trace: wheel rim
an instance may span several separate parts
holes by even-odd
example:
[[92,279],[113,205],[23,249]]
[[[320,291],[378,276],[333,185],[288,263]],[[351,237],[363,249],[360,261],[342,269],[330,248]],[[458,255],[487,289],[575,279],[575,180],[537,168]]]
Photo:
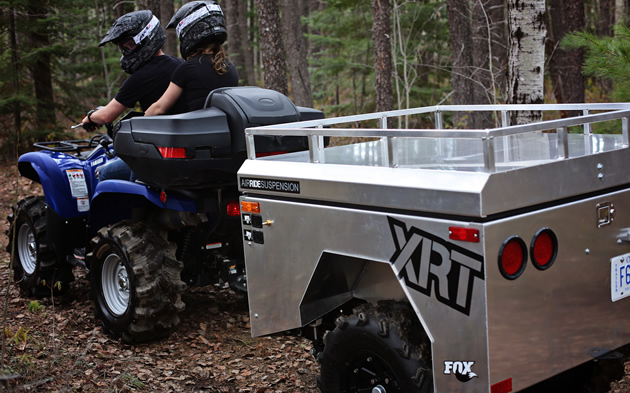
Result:
[[31,275],[35,272],[37,264],[37,245],[33,231],[28,223],[23,223],[19,229],[18,236],[17,249],[20,263],[26,275]]
[[110,312],[116,316],[122,316],[127,310],[129,306],[130,292],[130,285],[126,267],[117,254],[111,254],[106,257],[103,264],[101,277],[104,300]]
[[375,354],[368,352],[362,352],[349,364],[350,377],[349,379],[351,388],[350,391],[360,393],[384,393],[401,392],[398,383],[395,379],[393,371],[388,364]]

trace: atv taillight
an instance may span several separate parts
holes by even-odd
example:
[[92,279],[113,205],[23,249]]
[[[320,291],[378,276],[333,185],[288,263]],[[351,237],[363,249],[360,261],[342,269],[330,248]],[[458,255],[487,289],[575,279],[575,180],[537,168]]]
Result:
[[527,249],[525,244],[521,238],[517,236],[511,236],[504,241],[499,251],[498,263],[501,274],[506,278],[511,280],[519,277],[523,272],[526,266],[527,258]]
[[229,201],[227,205],[227,215],[230,216],[240,216],[241,212],[240,210],[240,206],[238,201]]
[[163,158],[188,158],[186,155],[186,150],[185,148],[163,147],[158,147],[158,149]]
[[542,270],[548,269],[553,263],[557,255],[557,239],[553,231],[548,228],[541,228],[535,235],[531,242],[530,251],[531,257],[533,264],[537,269]]

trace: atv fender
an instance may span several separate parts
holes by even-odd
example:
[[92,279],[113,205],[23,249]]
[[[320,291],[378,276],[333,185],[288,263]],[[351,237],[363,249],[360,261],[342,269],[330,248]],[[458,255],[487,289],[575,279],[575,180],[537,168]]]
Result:
[[143,184],[122,180],[106,180],[99,183],[96,188],[90,209],[90,225],[95,231],[109,224],[129,219],[139,219],[133,213],[148,208],[154,208],[188,212],[196,212],[196,204],[194,200],[176,192],[164,192],[163,197],[164,203],[161,198],[162,190],[150,187]]
[[[65,170],[72,169],[84,169],[77,158],[68,159],[68,155],[61,153],[56,153],[48,151],[38,151],[24,154],[18,159],[18,169],[21,175],[29,179],[41,184],[44,193],[47,206],[52,209],[61,217],[68,219],[87,215],[87,212],[82,212],[78,211],[76,199],[72,195],[70,184]],[[92,190],[94,186],[91,182],[91,177],[86,174],[85,179],[87,184],[88,190]]]

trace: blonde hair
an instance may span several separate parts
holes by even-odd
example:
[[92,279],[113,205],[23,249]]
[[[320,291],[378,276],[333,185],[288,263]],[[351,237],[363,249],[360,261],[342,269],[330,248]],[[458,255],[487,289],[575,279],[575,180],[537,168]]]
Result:
[[196,48],[195,48],[187,58],[186,61],[196,56],[203,55],[210,55],[213,63],[213,67],[216,73],[220,75],[226,74],[228,70],[227,56],[221,44],[215,43],[209,43]]

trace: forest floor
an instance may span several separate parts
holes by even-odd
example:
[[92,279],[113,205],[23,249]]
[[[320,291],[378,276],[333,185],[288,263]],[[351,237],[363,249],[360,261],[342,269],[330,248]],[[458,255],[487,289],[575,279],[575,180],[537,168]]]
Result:
[[[310,342],[296,337],[282,336],[252,338],[250,334],[246,296],[215,286],[188,289],[183,296],[186,307],[176,332],[168,338],[135,346],[126,345],[105,335],[93,315],[92,305],[88,298],[89,284],[85,272],[75,268],[75,278],[65,296],[36,300],[24,297],[15,285],[9,284],[9,256],[4,249],[7,243],[7,216],[14,201],[41,192],[39,185],[23,178],[16,181],[15,163],[0,163],[0,296],[3,313],[4,347],[0,360],[0,391],[29,392],[262,392],[318,392],[316,378],[319,372],[318,363],[310,353]],[[597,388],[583,388],[584,392],[630,393],[630,364],[626,355],[625,368],[621,361],[615,363],[615,367],[603,367],[604,361],[591,369],[589,378],[603,380]],[[540,385],[527,392],[579,393],[580,389],[561,381],[555,385]],[[565,377],[575,381],[574,372]]]

